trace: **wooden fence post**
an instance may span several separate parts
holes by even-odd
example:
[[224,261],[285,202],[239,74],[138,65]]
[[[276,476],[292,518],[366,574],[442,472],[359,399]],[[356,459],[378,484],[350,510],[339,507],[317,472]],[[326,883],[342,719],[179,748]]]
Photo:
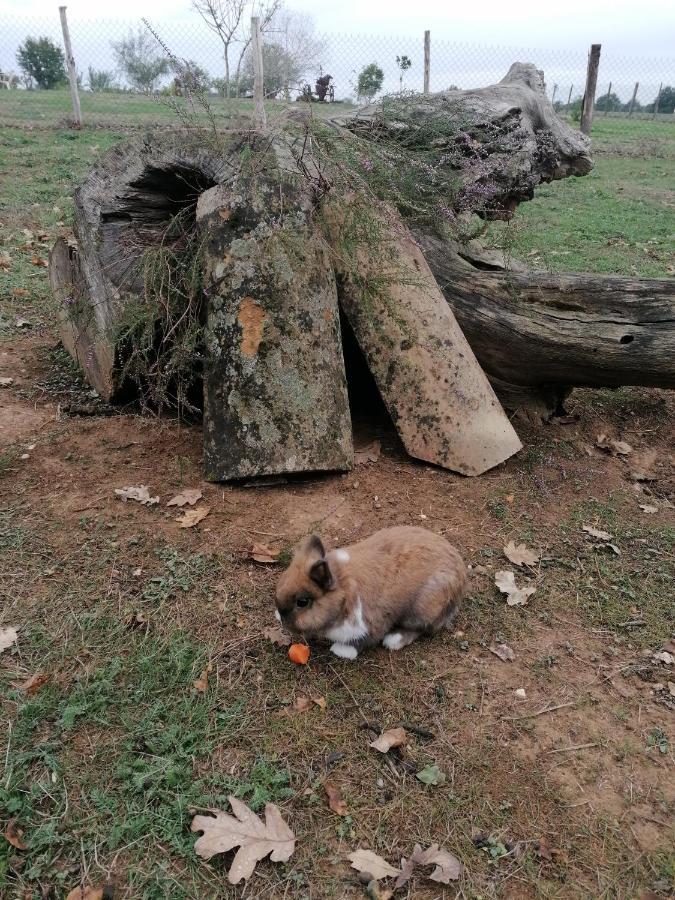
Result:
[[572,84],[569,91],[568,98],[566,106],[566,112],[570,113],[569,112],[570,107],[571,103],[571,98],[573,90],[574,85]]
[[607,115],[609,110],[609,106],[612,84],[610,80],[606,97],[606,103],[605,107],[604,114]]
[[66,54],[66,59],[69,78],[74,124],[80,129],[83,125],[77,81],[77,73],[72,48],[66,14],[67,6],[60,6],[59,9],[64,43]]
[[629,110],[629,114],[628,112],[629,117],[633,115],[634,107],[639,86],[639,82],[636,82],[634,88],[633,94],[631,100]]
[[264,81],[262,47],[259,17],[255,16],[251,18],[252,53],[253,55],[254,77],[254,101],[255,107],[254,114],[257,127],[262,130],[266,128],[267,123],[264,102]]
[[425,29],[424,36],[424,83],[423,92],[427,95],[430,91],[430,31]]
[[586,135],[590,134],[593,115],[601,48],[601,44],[592,44],[589,52],[586,83],[582,105],[582,109],[580,130]]
[[557,94],[558,86],[557,84],[554,84],[553,89],[551,100],[551,102],[552,106],[555,102],[556,94]]
[[657,96],[655,100],[654,107],[653,117],[655,120],[658,113],[661,94],[663,86],[663,84],[661,81],[659,88]]

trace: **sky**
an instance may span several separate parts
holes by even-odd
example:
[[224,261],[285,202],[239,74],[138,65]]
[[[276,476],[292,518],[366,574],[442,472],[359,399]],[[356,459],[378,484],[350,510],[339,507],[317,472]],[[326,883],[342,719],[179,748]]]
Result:
[[[318,31],[329,35],[324,71],[334,74],[338,95],[349,95],[358,68],[375,60],[386,71],[385,90],[397,90],[396,54],[405,53],[414,61],[404,86],[421,88],[423,31],[432,30],[432,91],[450,86],[473,87],[499,80],[514,59],[535,62],[545,73],[549,91],[558,83],[558,96],[580,92],[588,47],[592,42],[603,43],[598,92],[612,85],[623,99],[629,97],[635,80],[641,81],[640,100],[650,102],[660,82],[675,84],[675,3],[664,0],[566,0],[555,5],[529,0],[482,0],[480,4],[437,0],[285,0],[288,8],[311,13]],[[214,75],[221,65],[218,44],[191,9],[189,0],[115,0],[114,4],[92,4],[91,0],[66,0],[78,69],[86,72],[88,66],[113,68],[110,40],[121,36],[144,15],[148,16],[174,51],[203,65]],[[58,0],[0,0],[0,68],[17,68],[14,60],[17,44],[28,34],[45,33],[59,40]]]

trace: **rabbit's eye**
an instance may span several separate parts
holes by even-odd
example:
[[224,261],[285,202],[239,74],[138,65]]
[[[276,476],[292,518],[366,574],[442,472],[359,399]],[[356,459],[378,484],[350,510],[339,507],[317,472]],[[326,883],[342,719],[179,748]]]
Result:
[[300,596],[296,598],[296,606],[299,608],[305,608],[311,605],[312,598],[307,596]]

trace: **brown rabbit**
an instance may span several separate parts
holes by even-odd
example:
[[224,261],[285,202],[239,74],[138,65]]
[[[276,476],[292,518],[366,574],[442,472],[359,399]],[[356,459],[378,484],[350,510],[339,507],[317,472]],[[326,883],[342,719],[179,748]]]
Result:
[[276,593],[277,618],[292,631],[307,637],[330,640],[332,653],[347,659],[355,659],[361,649],[381,643],[390,650],[397,650],[409,644],[422,634],[432,634],[451,623],[466,589],[468,578],[467,569],[458,551],[442,537],[424,528],[399,526],[381,530],[364,540],[344,548],[326,551],[319,536],[311,536],[298,548],[289,566],[280,576]]

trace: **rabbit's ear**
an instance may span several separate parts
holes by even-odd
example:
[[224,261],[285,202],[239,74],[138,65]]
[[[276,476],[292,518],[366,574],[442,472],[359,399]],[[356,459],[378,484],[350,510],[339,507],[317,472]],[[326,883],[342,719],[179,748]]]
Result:
[[334,579],[328,563],[326,559],[322,558],[311,566],[309,573],[311,580],[319,586],[323,590],[330,590],[334,585]]
[[306,541],[303,548],[307,553],[318,554],[323,559],[326,553],[322,540],[318,535],[312,534]]

